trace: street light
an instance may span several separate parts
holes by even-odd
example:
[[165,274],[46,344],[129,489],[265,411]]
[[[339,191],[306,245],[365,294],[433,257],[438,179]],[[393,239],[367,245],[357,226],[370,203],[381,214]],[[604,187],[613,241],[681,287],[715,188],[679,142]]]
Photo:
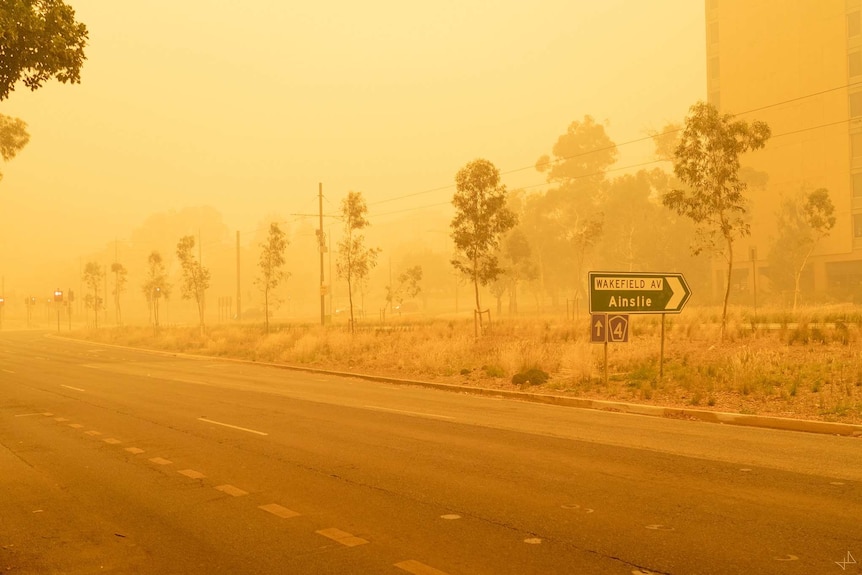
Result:
[[63,293],[58,287],[54,293],[54,298],[53,300],[56,308],[57,314],[57,322],[58,334],[60,331],[60,308],[63,301]]

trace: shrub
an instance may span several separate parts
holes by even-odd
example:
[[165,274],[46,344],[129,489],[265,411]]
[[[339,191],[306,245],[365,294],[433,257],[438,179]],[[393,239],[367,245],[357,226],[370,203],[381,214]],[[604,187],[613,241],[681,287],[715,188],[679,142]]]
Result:
[[531,368],[527,370],[516,374],[512,378],[512,383],[516,385],[521,385],[528,383],[531,385],[541,385],[547,382],[549,378],[549,374],[541,369],[535,368]]

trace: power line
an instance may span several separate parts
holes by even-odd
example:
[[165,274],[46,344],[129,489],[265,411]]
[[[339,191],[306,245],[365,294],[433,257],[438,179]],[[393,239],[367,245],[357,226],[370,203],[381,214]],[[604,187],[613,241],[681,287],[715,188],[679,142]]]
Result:
[[[662,132],[583,152],[547,161],[541,165],[549,166],[553,163],[572,159],[588,155],[650,140],[682,131],[682,127]],[[862,86],[862,82],[855,82],[815,92],[733,114],[733,116],[740,116],[784,105],[798,101],[853,87]],[[377,201],[368,205],[378,205],[422,195],[454,188],[454,184],[447,185]],[[536,168],[538,164],[533,164],[501,172],[502,176]],[[808,129],[815,129],[826,125],[814,127]],[[632,168],[615,168],[615,170]]]

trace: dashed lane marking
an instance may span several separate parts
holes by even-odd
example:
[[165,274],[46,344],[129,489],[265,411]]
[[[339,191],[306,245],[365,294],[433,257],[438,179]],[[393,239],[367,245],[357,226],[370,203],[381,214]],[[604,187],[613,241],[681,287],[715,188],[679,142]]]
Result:
[[68,426],[71,427],[75,429],[81,429],[85,426],[82,424],[73,423]]
[[40,413],[36,413],[18,414],[13,417],[27,417],[37,415],[43,415],[43,413],[39,412]]
[[178,473],[187,477],[194,479],[201,479],[206,477],[205,475],[195,470],[189,469],[178,471]]
[[9,370],[5,369],[1,369],[3,370],[0,370],[6,373],[13,374],[16,372]]
[[60,387],[61,387],[77,391],[81,392],[85,392],[86,390],[79,388],[61,384]]
[[418,412],[403,410],[381,407],[379,406],[365,405],[364,408],[373,410],[411,415],[452,420],[456,418],[449,416],[424,412]]
[[461,518],[461,516],[456,514],[446,514],[441,516],[442,519],[449,520],[456,520]]
[[60,417],[55,417],[54,420],[58,422],[65,422],[69,421],[68,418]]
[[414,575],[449,575],[446,573],[415,560],[407,560],[395,564],[395,567]]
[[234,425],[226,423],[216,421],[202,417],[197,420],[218,425],[230,428],[247,432],[264,436],[268,436],[268,433],[255,430]]
[[326,529],[316,531],[316,533],[333,540],[348,547],[352,547],[369,543],[368,541],[336,528],[328,528]]
[[85,432],[85,434],[92,436],[97,436],[102,435],[102,433],[98,431],[93,430]]
[[124,450],[133,454],[139,454],[144,453],[144,450],[136,447],[129,447]]
[[225,493],[234,497],[244,496],[249,493],[232,485],[226,484],[227,485],[216,486],[215,489]]
[[103,440],[106,443],[113,445],[121,444],[123,442],[122,441],[115,438],[107,438]]
[[150,458],[149,461],[155,464],[160,465],[167,465],[172,464],[172,461],[159,457],[153,457],[155,458]]
[[259,506],[259,508],[272,514],[284,519],[295,517],[300,515],[300,514],[287,508],[275,503]]
[[531,537],[533,538],[525,538],[524,543],[535,545],[541,544],[543,539],[535,537]]
[[48,417],[53,417],[54,415],[54,413],[50,412],[43,412],[42,415]]

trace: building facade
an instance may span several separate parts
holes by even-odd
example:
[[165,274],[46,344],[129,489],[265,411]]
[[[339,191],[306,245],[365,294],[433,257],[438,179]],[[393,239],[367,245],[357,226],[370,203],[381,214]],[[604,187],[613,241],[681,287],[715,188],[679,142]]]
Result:
[[[733,281],[738,290],[751,291],[755,279],[765,292],[769,290],[769,251],[778,248],[776,218],[782,198],[823,188],[828,189],[837,220],[829,236],[818,242],[803,276],[803,292],[818,299],[843,299],[862,300],[862,0],[706,0],[707,92],[709,103],[746,121],[764,120],[772,129],[772,137],[764,149],[746,155],[741,162],[754,170],[752,180],[765,182],[762,186],[749,184],[751,236],[737,243]],[[716,287],[724,286],[723,271],[716,269]]]

